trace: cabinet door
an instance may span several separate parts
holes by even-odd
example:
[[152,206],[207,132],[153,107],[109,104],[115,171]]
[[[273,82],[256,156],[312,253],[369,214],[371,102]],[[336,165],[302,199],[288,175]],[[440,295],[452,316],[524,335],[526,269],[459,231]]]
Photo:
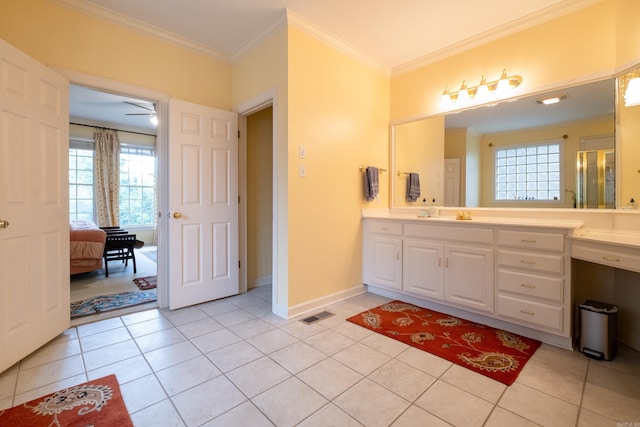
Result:
[[445,249],[445,299],[451,302],[483,311],[493,313],[494,309],[493,249],[488,248],[460,245],[446,244]]
[[402,286],[402,240],[394,238],[371,236],[369,240],[370,259],[364,261],[369,264],[366,284],[377,285],[397,290],[401,290]]
[[403,290],[418,295],[441,300],[444,298],[444,279],[443,266],[444,262],[443,251],[443,244],[413,240],[405,240],[403,247]]

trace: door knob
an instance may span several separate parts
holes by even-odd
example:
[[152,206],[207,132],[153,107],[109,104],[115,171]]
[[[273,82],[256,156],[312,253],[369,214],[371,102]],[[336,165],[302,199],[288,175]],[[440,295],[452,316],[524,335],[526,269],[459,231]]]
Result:
[[173,212],[173,217],[176,219],[182,218],[180,217],[182,216],[180,212],[175,212],[174,214]]
[[0,229],[8,228],[9,226],[9,221],[4,220],[0,220]]

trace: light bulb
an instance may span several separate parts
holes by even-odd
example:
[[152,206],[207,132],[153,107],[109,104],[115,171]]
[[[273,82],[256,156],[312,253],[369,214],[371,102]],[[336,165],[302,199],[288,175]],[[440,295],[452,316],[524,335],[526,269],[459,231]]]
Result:
[[624,96],[625,102],[625,106],[630,107],[628,106],[633,106],[640,105],[640,77],[636,77],[629,80]]
[[480,100],[480,101],[488,99],[490,97],[490,93],[487,85],[485,76],[483,75],[480,83],[477,89],[476,94],[476,99]]
[[508,92],[510,88],[510,84],[508,78],[507,79],[506,69],[504,69],[500,79],[497,84],[497,86],[496,91],[499,96],[505,96]]
[[457,101],[461,103],[464,103],[470,101],[470,96],[467,87],[466,81],[463,81],[460,91],[458,92],[458,96]]
[[441,96],[440,105],[442,107],[447,107],[451,106],[452,102],[452,100],[447,86],[445,88]]

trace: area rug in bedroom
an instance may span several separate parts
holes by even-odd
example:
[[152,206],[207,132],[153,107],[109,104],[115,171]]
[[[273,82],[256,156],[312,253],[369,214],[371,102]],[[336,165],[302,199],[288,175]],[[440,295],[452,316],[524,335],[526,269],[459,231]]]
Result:
[[127,307],[156,301],[157,297],[156,290],[145,292],[127,292],[90,298],[85,300],[71,303],[71,319],[75,318],[119,309]]
[[513,383],[526,363],[539,347],[541,342],[508,332],[441,313],[400,301],[392,301],[348,318],[348,321],[433,354],[508,385]]
[[157,287],[157,277],[158,276],[154,275],[153,276],[149,276],[137,278],[133,279],[134,284],[141,290],[146,290],[153,289]]
[[83,426],[108,427],[113,426],[128,427],[133,425],[121,395],[118,383],[115,374],[104,377],[61,390],[12,408],[0,411],[0,426],[28,426],[32,427],[45,426]]

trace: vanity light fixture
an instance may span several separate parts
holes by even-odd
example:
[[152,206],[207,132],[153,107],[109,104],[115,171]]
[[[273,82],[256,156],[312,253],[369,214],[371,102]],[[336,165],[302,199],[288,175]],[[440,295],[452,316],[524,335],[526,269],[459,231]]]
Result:
[[441,97],[440,107],[449,107],[456,103],[466,103],[473,99],[479,101],[489,100],[494,94],[502,97],[507,95],[509,91],[518,87],[522,82],[522,77],[518,75],[514,75],[508,76],[505,68],[499,80],[487,82],[484,75],[477,86],[469,87],[464,80],[459,91],[453,92],[449,91],[448,87],[445,87]]

